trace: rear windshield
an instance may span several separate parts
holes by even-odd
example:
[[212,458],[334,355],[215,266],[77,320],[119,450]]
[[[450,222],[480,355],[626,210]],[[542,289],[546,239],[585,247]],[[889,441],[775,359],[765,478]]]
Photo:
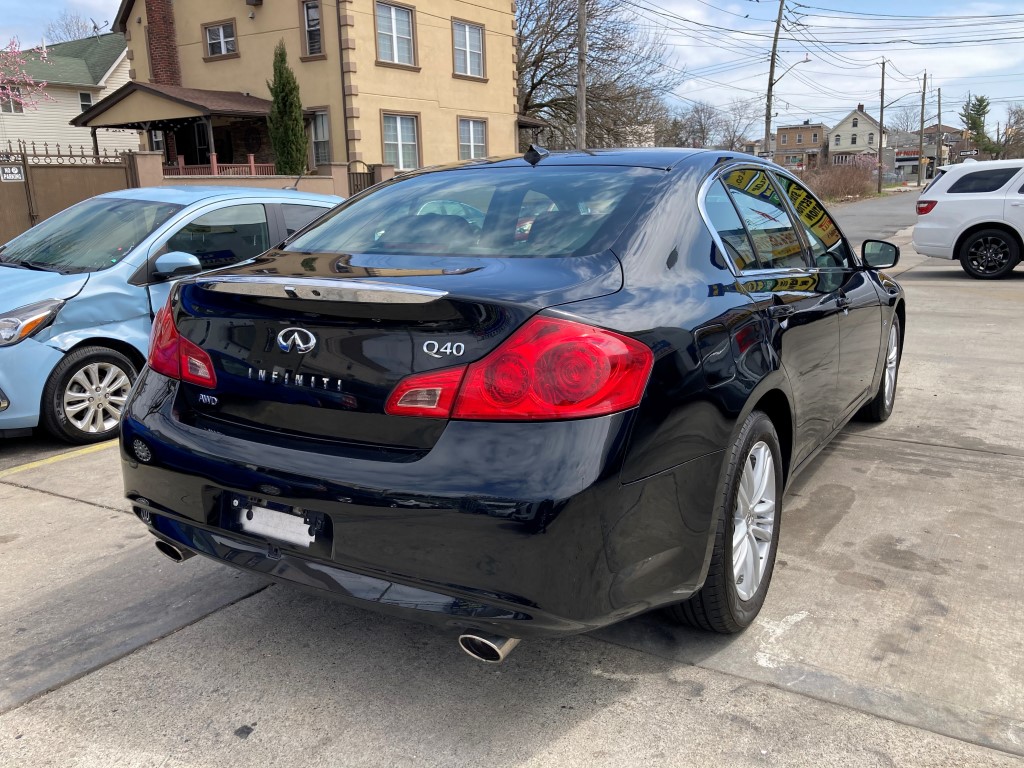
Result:
[[1018,167],[1006,168],[990,169],[969,173],[956,180],[948,189],[946,193],[981,193],[997,191],[1022,169]]
[[932,180],[928,183],[922,191],[922,195],[935,185],[942,177],[946,172],[943,170],[938,170]]
[[135,247],[183,206],[163,202],[97,197],[80,203],[57,214],[26,231],[0,251],[0,261],[16,263],[64,272],[91,272],[106,269],[121,261]]
[[287,245],[285,250],[312,253],[383,253],[387,254],[534,257],[578,255],[606,250],[615,241],[664,172],[645,168],[540,166],[512,168],[477,168],[429,173],[401,180],[341,207]]

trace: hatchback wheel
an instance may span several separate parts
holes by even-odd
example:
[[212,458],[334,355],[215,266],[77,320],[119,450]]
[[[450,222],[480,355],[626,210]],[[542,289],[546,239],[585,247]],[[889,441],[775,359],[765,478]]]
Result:
[[967,274],[976,279],[998,279],[1006,276],[1013,270],[1020,260],[1020,250],[1016,241],[1009,233],[999,229],[986,229],[975,233],[966,239],[960,250],[960,260],[962,267]]
[[43,397],[43,422],[47,430],[60,439],[79,444],[98,442],[116,437],[123,408],[137,371],[129,359],[117,351],[100,347],[85,347],[68,355],[56,366],[45,387]]
[[711,565],[704,585],[693,597],[669,609],[670,614],[679,621],[693,626],[722,633],[735,633],[747,627],[760,611],[771,580],[776,554],[784,486],[779,441],[773,424],[764,412],[754,411],[746,420],[728,454],[728,465],[719,497],[718,521]]

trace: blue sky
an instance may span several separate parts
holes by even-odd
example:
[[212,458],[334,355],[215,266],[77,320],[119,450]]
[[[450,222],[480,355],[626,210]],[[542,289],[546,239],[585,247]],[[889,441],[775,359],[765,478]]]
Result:
[[[833,124],[861,102],[877,116],[881,57],[888,59],[887,101],[889,110],[920,102],[920,75],[927,69],[929,76],[926,117],[934,121],[938,104],[938,88],[942,88],[943,123],[959,126],[956,116],[968,92],[987,94],[994,102],[989,124],[1005,119],[1006,104],[1024,100],[1024,7],[1016,0],[993,2],[952,2],[948,0],[860,0],[787,0],[787,25],[796,40],[781,42],[780,71],[794,65],[776,87],[777,122],[784,124],[808,119]],[[735,99],[759,104],[763,123],[763,94],[767,80],[770,37],[778,7],[776,0],[622,0],[640,22],[665,33],[673,66],[687,73],[686,80],[669,101],[680,106],[703,99],[723,108]],[[0,23],[0,41],[17,35],[26,47],[38,44],[45,24],[66,8],[101,23],[113,20],[119,0],[5,0]],[[880,43],[871,41],[903,39],[929,41],[969,38],[977,41],[968,46],[917,46],[907,43]],[[956,16],[947,22],[916,22],[896,16]],[[844,13],[890,15],[873,19]],[[871,45],[849,45],[858,40]],[[1020,14],[1016,19],[999,15]]]

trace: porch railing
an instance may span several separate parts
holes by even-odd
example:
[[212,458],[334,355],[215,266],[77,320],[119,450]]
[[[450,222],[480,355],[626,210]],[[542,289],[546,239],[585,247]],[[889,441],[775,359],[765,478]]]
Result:
[[276,168],[274,163],[255,163],[254,155],[248,154],[246,163],[240,163],[226,164],[218,163],[215,154],[211,154],[211,163],[203,165],[186,165],[183,157],[179,155],[177,165],[164,167],[164,177],[201,176],[271,176],[276,175]]

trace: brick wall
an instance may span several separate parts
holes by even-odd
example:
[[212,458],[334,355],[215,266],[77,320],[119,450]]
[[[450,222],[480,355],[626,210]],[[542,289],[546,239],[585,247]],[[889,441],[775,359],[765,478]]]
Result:
[[172,0],[145,0],[147,19],[147,43],[152,72],[151,81],[158,84],[181,86],[182,82],[180,65],[177,48],[174,9]]

